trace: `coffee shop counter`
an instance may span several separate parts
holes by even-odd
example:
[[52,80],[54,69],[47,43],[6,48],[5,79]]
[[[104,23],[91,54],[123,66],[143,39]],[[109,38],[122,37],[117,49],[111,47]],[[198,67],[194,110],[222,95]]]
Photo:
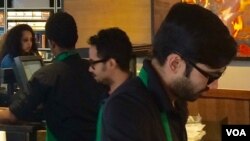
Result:
[[[6,131],[1,133],[3,137],[3,133],[5,137],[6,138],[1,140],[11,141],[45,141],[45,133],[46,135],[45,128],[45,123],[41,122],[28,122],[18,121],[20,122],[10,123],[0,123],[0,131]],[[4,107],[0,107],[0,110],[4,110]]]

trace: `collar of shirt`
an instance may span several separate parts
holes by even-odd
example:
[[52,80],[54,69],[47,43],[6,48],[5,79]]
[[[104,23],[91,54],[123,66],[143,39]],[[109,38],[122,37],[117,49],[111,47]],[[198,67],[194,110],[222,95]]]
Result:
[[63,61],[69,57],[73,55],[79,54],[75,51],[73,50],[69,50],[71,51],[66,51],[59,54],[55,57],[54,61],[59,61],[57,62]]
[[[187,109],[187,102],[185,101],[179,100],[175,101],[175,107],[173,107],[173,105],[169,97],[167,92],[165,90],[163,85],[162,84],[161,78],[155,70],[151,64],[151,61],[147,59],[145,60],[144,60],[142,69],[144,72],[143,77],[147,77],[146,82],[147,83],[143,82],[146,87],[147,87],[150,94],[153,94],[153,96],[161,112],[171,112],[171,113],[176,115],[177,116],[181,116],[184,121],[187,119],[188,112]],[[145,81],[140,75],[139,78],[143,81]]]
[[174,109],[171,103],[171,101],[163,86],[161,82],[161,80],[159,76],[151,64],[151,61],[147,59],[145,60],[144,60],[142,69],[141,70],[139,76],[141,80],[142,80],[144,84],[148,89],[150,93],[154,95],[156,102],[161,112],[162,111],[173,111]]

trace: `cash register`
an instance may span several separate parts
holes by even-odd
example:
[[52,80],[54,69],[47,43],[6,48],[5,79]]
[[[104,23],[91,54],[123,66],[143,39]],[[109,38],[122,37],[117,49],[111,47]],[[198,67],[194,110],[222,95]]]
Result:
[[15,92],[19,90],[25,92],[25,93],[29,93],[28,85],[27,84],[29,79],[30,79],[34,72],[35,72],[43,66],[43,61],[41,57],[37,56],[19,56],[14,58],[14,64],[15,62],[14,68],[1,68],[0,71],[0,76],[1,84],[6,86],[4,91],[4,87],[1,87],[0,102],[0,106],[4,106],[9,104],[9,101],[11,97],[15,94]]
[[0,68],[0,74],[1,86],[0,91],[1,89],[0,94],[0,105],[1,107],[5,106],[4,107],[9,105],[10,100],[11,97],[11,95],[12,97],[16,90],[15,83],[16,85],[16,80],[14,72],[12,68]]
[[44,65],[43,62],[42,58],[38,56],[17,56],[19,57],[15,57],[14,60],[15,64],[14,71],[16,79],[17,82],[20,89],[24,92],[29,93],[28,85],[28,81],[37,70],[38,70]]
[[[35,72],[43,66],[43,59],[38,56],[19,56],[14,58],[14,64],[15,62],[14,68],[11,68],[1,69],[1,81],[3,84],[7,84],[7,91],[4,95],[9,98],[5,99],[3,104],[4,106],[9,104],[9,100],[13,98],[15,96],[15,92],[17,91],[21,91],[27,93],[29,93],[28,84],[27,86],[28,81],[32,76],[34,72]],[[10,124],[0,124],[0,131],[6,131],[6,137],[7,141],[14,141],[18,140],[27,141],[36,141],[37,137],[37,130],[44,129],[45,129],[44,123],[42,122],[16,122],[18,123]],[[0,96],[0,100],[2,99]]]

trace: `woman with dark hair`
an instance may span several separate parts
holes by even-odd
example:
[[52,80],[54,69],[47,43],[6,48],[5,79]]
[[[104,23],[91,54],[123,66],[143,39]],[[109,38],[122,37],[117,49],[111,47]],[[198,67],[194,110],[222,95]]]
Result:
[[5,39],[3,45],[2,50],[0,56],[1,64],[1,68],[12,68],[14,63],[13,57],[14,58],[18,56],[37,55],[39,55],[35,41],[35,37],[33,29],[28,25],[26,24],[19,24],[8,31]]

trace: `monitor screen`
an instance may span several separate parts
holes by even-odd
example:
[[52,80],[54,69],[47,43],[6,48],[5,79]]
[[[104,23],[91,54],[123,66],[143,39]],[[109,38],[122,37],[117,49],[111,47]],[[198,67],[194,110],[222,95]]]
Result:
[[19,56],[14,58],[15,65],[14,70],[16,76],[17,82],[19,86],[23,91],[28,93],[29,91],[28,87],[27,86],[28,80],[30,80],[30,79],[34,73],[35,72],[40,69],[43,65],[43,62],[41,57],[37,56]]
[[30,79],[34,72],[35,72],[42,67],[42,65],[40,61],[26,61],[22,62],[22,63],[24,67],[25,73],[28,80]]

